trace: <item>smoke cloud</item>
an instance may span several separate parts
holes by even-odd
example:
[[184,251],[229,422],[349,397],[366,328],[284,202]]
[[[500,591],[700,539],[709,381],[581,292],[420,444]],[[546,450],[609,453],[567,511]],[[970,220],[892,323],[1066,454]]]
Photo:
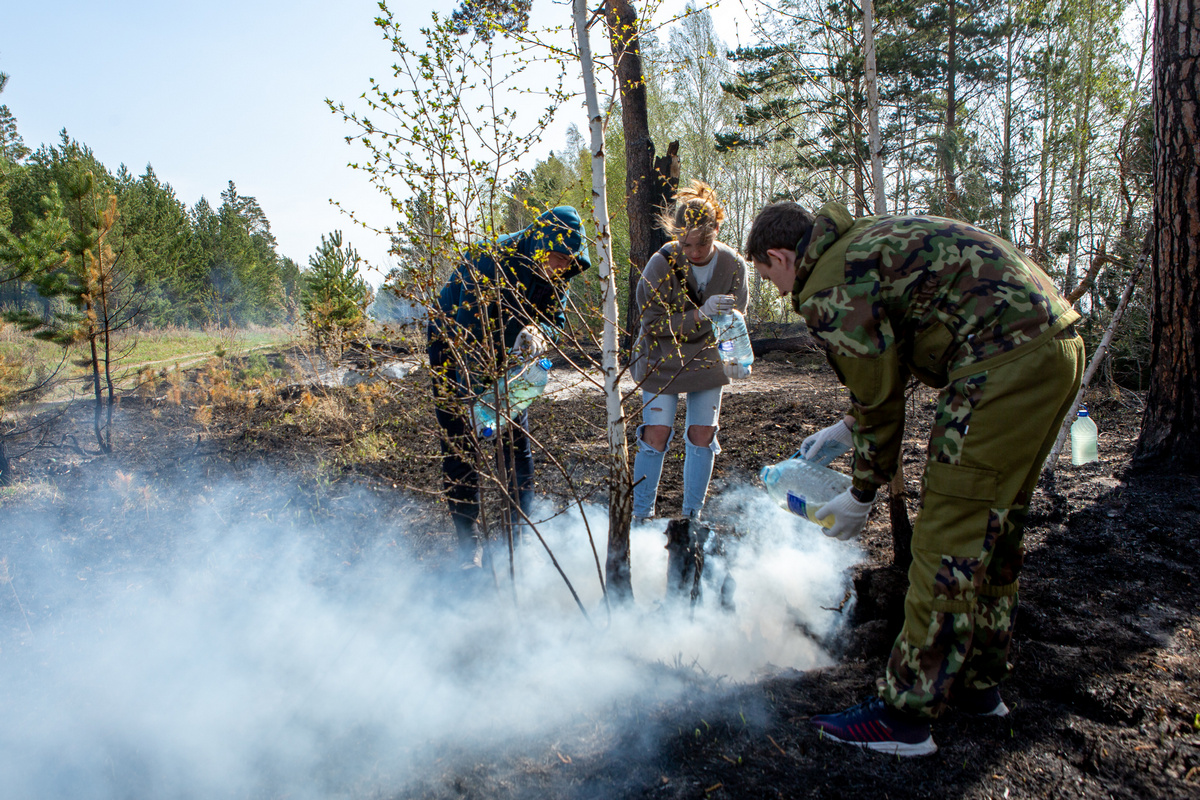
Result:
[[860,556],[854,548],[828,539],[751,488],[726,492],[721,501],[744,535],[731,545],[724,566],[736,582],[735,610],[724,610],[710,589],[695,608],[665,599],[666,554],[661,523],[633,531],[634,607],[609,613],[604,606],[583,515],[603,553],[607,524],[602,508],[573,509],[539,527],[589,612],[586,620],[536,538],[519,547],[515,587],[507,582],[507,553],[499,554],[500,584],[434,569],[406,550],[401,535],[351,556],[335,523],[298,525],[235,512],[240,487],[232,484],[174,518],[170,546],[162,546],[161,520],[102,543],[73,541],[58,522],[19,520],[21,531],[3,540],[8,582],[0,586],[0,697],[6,721],[0,739],[0,795],[15,798],[385,797],[431,782],[506,742],[546,738],[588,719],[618,725],[614,710],[670,702],[708,675],[711,692],[781,669],[808,669],[832,662],[820,642],[836,634],[847,586],[846,570]]

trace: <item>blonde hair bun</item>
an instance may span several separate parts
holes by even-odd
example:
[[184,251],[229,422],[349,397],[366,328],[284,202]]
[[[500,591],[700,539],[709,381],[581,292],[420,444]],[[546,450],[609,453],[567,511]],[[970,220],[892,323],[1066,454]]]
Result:
[[703,181],[693,180],[689,186],[681,189],[675,194],[675,205],[671,211],[661,213],[658,218],[659,227],[673,238],[686,237],[691,231],[700,230],[715,235],[725,218],[725,213],[712,188]]

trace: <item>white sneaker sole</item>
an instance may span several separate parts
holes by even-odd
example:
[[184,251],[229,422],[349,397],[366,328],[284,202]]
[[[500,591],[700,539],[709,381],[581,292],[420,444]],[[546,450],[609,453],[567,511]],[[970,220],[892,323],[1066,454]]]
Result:
[[989,711],[973,715],[980,717],[994,717],[1001,718],[1009,716],[1010,711],[1009,707],[1001,700],[998,705]]
[[886,754],[902,757],[917,757],[930,755],[936,752],[938,748],[931,736],[919,743],[907,743],[895,741],[864,742],[843,740],[827,732],[821,731],[820,735],[833,741]]

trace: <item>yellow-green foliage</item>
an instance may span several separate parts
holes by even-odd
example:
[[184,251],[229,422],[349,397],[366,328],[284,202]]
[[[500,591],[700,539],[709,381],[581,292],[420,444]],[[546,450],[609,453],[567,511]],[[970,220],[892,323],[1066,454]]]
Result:
[[25,385],[30,369],[26,361],[15,355],[0,353],[0,409],[9,406],[15,398],[17,394]]
[[392,457],[394,447],[391,438],[384,432],[375,430],[358,434],[341,450],[340,460],[350,464],[384,461]]

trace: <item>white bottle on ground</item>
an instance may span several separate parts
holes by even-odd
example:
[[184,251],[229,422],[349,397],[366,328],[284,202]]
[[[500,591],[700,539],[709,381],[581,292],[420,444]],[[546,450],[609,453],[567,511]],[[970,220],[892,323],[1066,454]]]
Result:
[[1072,465],[1078,465],[1098,461],[1097,441],[1098,437],[1098,430],[1096,424],[1090,417],[1086,408],[1081,406],[1078,411],[1077,417],[1070,427],[1071,453]]
[[832,517],[826,517],[824,521],[815,518],[814,510],[851,487],[852,480],[849,476],[802,458],[793,458],[762,468],[760,475],[770,497],[783,508],[824,527],[832,527]]

